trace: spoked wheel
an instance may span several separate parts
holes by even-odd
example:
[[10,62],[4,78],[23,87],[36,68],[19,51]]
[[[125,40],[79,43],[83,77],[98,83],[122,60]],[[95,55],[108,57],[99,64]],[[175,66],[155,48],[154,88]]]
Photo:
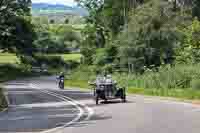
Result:
[[123,89],[121,98],[123,103],[127,102],[126,101],[126,89],[124,87]]
[[61,83],[60,82],[59,87],[60,89],[64,89],[64,85]]
[[122,102],[125,103],[126,101],[126,97],[125,95],[122,99]]
[[99,97],[100,96],[96,95],[96,100],[95,98],[96,102],[96,105],[100,104],[99,103]]

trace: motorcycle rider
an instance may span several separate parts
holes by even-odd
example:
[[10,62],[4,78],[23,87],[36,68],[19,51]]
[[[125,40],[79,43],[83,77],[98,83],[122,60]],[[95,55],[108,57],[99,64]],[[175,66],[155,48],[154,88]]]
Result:
[[[64,82],[65,76],[63,72],[60,72],[60,75],[58,76],[59,82],[59,86],[60,88],[61,84],[63,84],[65,83],[62,83],[62,79]],[[65,85],[62,85],[63,86]]]
[[59,79],[64,79],[65,77],[64,73],[62,72],[60,72]]

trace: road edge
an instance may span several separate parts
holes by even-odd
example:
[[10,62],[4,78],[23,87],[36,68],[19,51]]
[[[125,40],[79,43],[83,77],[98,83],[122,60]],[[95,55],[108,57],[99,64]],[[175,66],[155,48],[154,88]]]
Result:
[[[181,104],[188,104],[194,107],[200,107],[200,101],[199,99],[199,104],[195,104],[194,100],[183,99],[170,97],[154,96],[147,95],[137,94],[137,93],[135,94],[131,93],[127,93],[127,97],[132,97],[141,96],[145,98],[146,99],[155,99],[163,101],[173,102]],[[66,89],[71,88],[72,88],[72,90],[82,91],[86,92],[90,92],[93,90],[85,88],[75,87],[66,86]]]

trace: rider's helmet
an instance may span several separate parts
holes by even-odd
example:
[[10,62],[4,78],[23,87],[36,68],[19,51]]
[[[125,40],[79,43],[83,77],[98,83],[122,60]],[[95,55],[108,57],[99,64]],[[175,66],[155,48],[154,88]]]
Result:
[[64,73],[62,72],[60,72],[60,75],[64,75]]

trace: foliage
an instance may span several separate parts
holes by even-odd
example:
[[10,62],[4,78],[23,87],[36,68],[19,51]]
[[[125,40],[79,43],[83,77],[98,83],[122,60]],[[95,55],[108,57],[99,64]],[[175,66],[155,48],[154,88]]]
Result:
[[181,46],[178,48],[177,53],[178,53],[177,58],[177,62],[182,63],[199,63],[200,61],[199,59],[200,55],[200,23],[197,19],[194,19],[191,25],[190,25],[183,29],[180,29],[180,32],[183,34],[184,38],[181,43]]
[[0,3],[0,48],[3,49],[20,54],[32,54],[35,48],[34,49],[33,41],[36,36],[32,25],[28,16],[30,16],[30,7],[31,1],[29,0],[8,0],[10,1],[5,0],[1,0]]
[[17,58],[15,54],[4,53],[0,53],[0,64],[9,64],[7,63],[11,64],[15,64],[19,62],[19,58]]
[[127,83],[127,79],[128,81],[128,85],[132,87],[138,88],[153,89],[177,89],[177,88],[181,89],[192,88],[192,84],[193,80],[195,80],[199,79],[200,76],[199,65],[176,65],[172,67],[170,66],[164,66],[160,67],[158,71],[149,69],[146,69],[144,73],[142,75],[138,75],[134,74],[130,75],[128,79],[127,78],[123,79],[121,74],[117,75],[116,74],[116,79],[122,83],[123,84]]
[[17,66],[13,64],[2,64],[4,65],[0,65],[0,71],[1,69],[0,74],[0,82],[4,82],[9,80],[13,80],[17,78],[18,77],[25,77],[33,75],[29,72],[31,71],[27,71],[27,69],[24,69],[23,66]]
[[139,8],[135,12],[131,17],[131,21],[129,23],[127,28],[120,34],[118,39],[119,55],[122,61],[123,65],[127,66],[127,64],[134,64],[134,69],[139,72],[143,70],[144,66],[151,68],[152,66],[159,67],[162,63],[167,64],[172,64],[174,59],[174,53],[175,53],[174,49],[176,45],[179,34],[175,29],[176,24],[171,25],[171,21],[175,21],[176,17],[174,17],[174,12],[170,9],[171,5],[168,2],[160,3],[156,1],[152,1],[144,4]]
[[93,56],[95,53],[94,49],[90,48],[86,48],[84,46],[81,50],[81,54],[84,55],[84,59],[83,57],[82,62],[83,64],[92,65],[93,61]]
[[200,21],[200,1],[198,0],[193,0],[194,2],[193,1],[194,4],[192,12],[193,10],[193,16],[198,18]]
[[47,18],[44,18],[40,17],[35,19],[34,21],[35,17],[33,20],[34,25],[37,32],[38,39],[34,41],[35,46],[36,45],[38,52],[43,53],[68,53],[71,51],[79,49],[79,45],[81,38],[81,36],[79,32],[75,30],[72,26],[65,25],[49,24]]

